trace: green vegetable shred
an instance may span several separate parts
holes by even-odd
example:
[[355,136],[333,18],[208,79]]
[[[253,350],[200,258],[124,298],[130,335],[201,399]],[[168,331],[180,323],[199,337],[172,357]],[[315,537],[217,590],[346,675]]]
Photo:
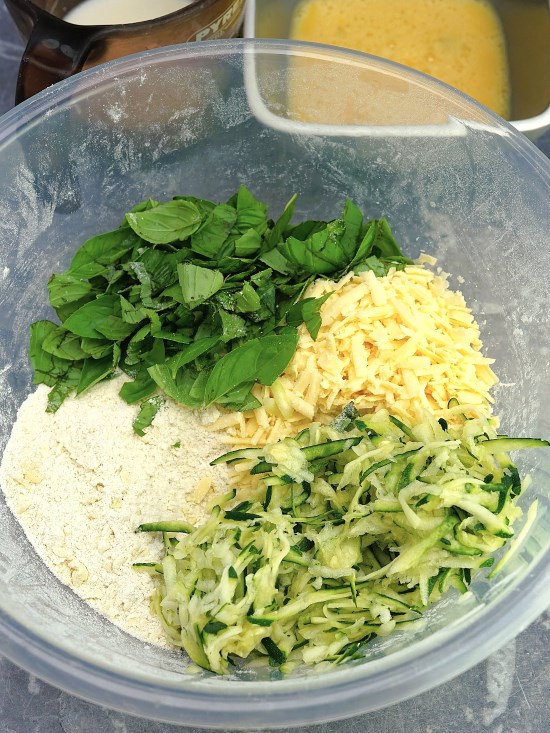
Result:
[[[409,426],[382,410],[359,419],[351,404],[331,427],[314,424],[296,436],[262,448],[230,452],[213,463],[244,461],[249,474],[258,475],[257,485],[233,491],[219,501],[207,523],[185,535],[177,534],[166,547],[158,589],[153,604],[174,643],[184,648],[195,663],[216,673],[227,673],[238,659],[261,655],[284,670],[295,664],[337,663],[365,655],[364,645],[373,637],[417,624],[425,609],[451,588],[466,593],[473,572],[492,566],[495,553],[514,535],[513,526],[522,512],[515,503],[522,490],[520,475],[504,450],[548,446],[548,441],[497,437],[493,418],[466,419],[459,427],[444,426],[427,413],[421,423]],[[502,452],[494,448],[502,440]]]

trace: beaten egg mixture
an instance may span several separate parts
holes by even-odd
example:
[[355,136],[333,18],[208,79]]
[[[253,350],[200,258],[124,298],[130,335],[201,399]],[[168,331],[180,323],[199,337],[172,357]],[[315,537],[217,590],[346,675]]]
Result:
[[302,0],[294,15],[290,36],[294,40],[312,41],[349,48],[389,59],[426,73],[468,94],[504,118],[510,116],[510,91],[505,41],[499,18],[490,3],[485,0],[345,0]]

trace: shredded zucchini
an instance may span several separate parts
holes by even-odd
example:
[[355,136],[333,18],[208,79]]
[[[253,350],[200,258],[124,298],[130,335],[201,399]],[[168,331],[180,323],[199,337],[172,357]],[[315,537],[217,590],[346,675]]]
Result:
[[244,496],[232,492],[221,499],[206,524],[165,544],[160,586],[153,603],[170,635],[198,665],[217,673],[227,673],[234,657],[267,656],[271,664],[335,662],[363,655],[362,646],[375,635],[385,635],[416,622],[427,605],[437,600],[452,586],[465,593],[473,571],[493,565],[493,555],[513,534],[513,524],[522,512],[515,502],[523,489],[517,470],[506,453],[496,450],[497,441],[514,448],[548,446],[547,441],[514,442],[495,433],[496,421],[486,418],[467,420],[455,429],[427,414],[419,425],[407,426],[384,411],[359,419],[349,409],[344,418],[330,427],[313,424],[294,439],[287,439],[261,449],[232,452],[216,461],[246,461],[248,473],[256,476],[256,487]]

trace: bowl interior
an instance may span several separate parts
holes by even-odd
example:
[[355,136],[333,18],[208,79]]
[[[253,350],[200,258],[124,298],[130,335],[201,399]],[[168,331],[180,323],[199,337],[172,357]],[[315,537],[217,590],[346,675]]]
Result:
[[[550,434],[549,347],[547,328],[550,212],[548,206],[550,187],[547,160],[513,130],[465,98],[423,76],[359,54],[283,42],[227,41],[161,50],[106,65],[50,89],[6,116],[0,125],[0,399],[0,451],[4,449],[19,405],[32,388],[27,353],[28,325],[36,319],[52,317],[45,290],[49,274],[64,269],[77,245],[93,234],[116,227],[127,207],[150,196],[161,200],[183,193],[224,201],[243,182],[277,215],[293,192],[299,193],[297,218],[332,218],[348,197],[372,217],[386,216],[408,256],[431,253],[465,296],[480,323],[486,353],[494,357],[501,383],[494,395],[505,433],[546,437]],[[463,670],[529,622],[548,604],[548,583],[537,593],[549,551],[549,458],[543,453],[522,458],[519,466],[531,473],[533,484],[523,506],[538,494],[542,506],[527,539],[497,581],[491,584],[481,575],[461,603],[452,598],[429,613],[422,629],[374,643],[367,660],[314,678],[298,670],[299,685],[265,667],[241,672],[228,680],[187,673],[179,655],[139,643],[98,615],[51,574],[34,551],[0,496],[0,648],[19,663],[74,692],[129,711],[161,718],[199,725],[239,725],[282,725],[349,715],[402,699]],[[262,103],[278,121],[294,120],[307,105],[306,90],[328,74],[349,102],[356,95],[361,113],[347,128],[331,105],[315,108],[317,126],[287,127],[257,114],[258,90],[266,90]],[[378,109],[375,125],[363,116],[367,101]],[[341,695],[331,708],[320,701],[337,688]],[[425,665],[425,678],[410,674],[419,658]],[[306,684],[314,696],[306,703],[298,697]],[[280,706],[265,703],[265,695],[281,696]],[[415,129],[422,106],[422,131]]]

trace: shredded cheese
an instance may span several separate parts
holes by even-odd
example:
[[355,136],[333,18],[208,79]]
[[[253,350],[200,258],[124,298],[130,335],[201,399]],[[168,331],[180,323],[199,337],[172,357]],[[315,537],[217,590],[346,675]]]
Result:
[[414,423],[421,419],[422,409],[453,422],[457,419],[458,411],[447,406],[452,397],[460,402],[460,412],[472,417],[491,414],[490,388],[498,381],[490,366],[493,360],[482,355],[479,329],[461,293],[449,289],[446,277],[419,265],[410,265],[403,271],[392,270],[386,277],[377,277],[370,271],[355,275],[351,273],[338,282],[318,280],[308,290],[307,297],[319,297],[330,291],[335,292],[321,308],[322,325],[317,338],[313,340],[305,327],[301,326],[297,351],[284,373],[272,387],[255,386],[254,393],[262,406],[237,417],[224,414],[211,426],[214,430],[226,430],[224,442],[233,445],[263,445],[297,432],[314,420],[327,424],[351,400],[361,412],[374,412],[383,407],[405,422]]

